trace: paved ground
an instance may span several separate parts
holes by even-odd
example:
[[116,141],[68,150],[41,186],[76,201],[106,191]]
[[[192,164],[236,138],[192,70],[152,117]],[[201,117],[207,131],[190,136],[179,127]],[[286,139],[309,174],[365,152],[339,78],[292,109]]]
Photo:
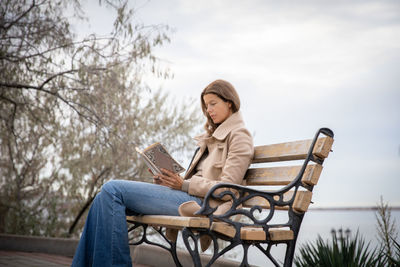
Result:
[[72,262],[72,258],[63,256],[32,252],[8,251],[0,251],[0,266],[15,267],[30,266],[34,267],[36,266],[41,267],[60,266],[70,266]]
[[[70,266],[72,262],[72,258],[76,249],[78,243],[78,239],[55,238],[2,234],[0,232],[0,267],[4,266],[13,267],[39,267],[62,266]],[[165,250],[159,247],[144,244],[134,247],[130,246],[131,252],[131,257],[133,260],[133,267],[170,266],[175,266],[174,262],[170,254]],[[180,261],[183,266],[193,266],[192,260],[189,254],[186,250],[178,250],[177,253]],[[213,264],[213,267],[226,267],[239,266],[239,262],[226,259],[220,259]],[[210,255],[202,255],[201,258],[204,264],[210,260]]]
[[[3,267],[63,267],[70,266],[72,262],[72,258],[63,256],[32,252],[8,251],[0,250],[0,266]],[[150,267],[150,266],[138,264],[135,264],[134,267]]]

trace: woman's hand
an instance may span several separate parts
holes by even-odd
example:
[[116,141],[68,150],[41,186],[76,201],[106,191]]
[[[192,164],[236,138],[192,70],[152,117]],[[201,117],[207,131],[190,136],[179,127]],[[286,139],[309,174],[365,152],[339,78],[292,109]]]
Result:
[[172,189],[181,190],[183,182],[183,179],[180,175],[163,168],[160,170],[164,173],[153,176],[154,180],[155,183],[158,184],[166,186],[172,188]]
[[148,168],[149,173],[153,176],[153,183],[158,184],[160,184],[161,181],[160,181],[159,177],[152,172],[150,168]]

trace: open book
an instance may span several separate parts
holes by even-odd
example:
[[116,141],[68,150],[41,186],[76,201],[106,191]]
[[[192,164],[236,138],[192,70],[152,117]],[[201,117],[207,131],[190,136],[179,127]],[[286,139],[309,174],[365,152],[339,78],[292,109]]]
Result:
[[161,168],[169,170],[175,173],[180,173],[185,170],[167,151],[161,143],[155,143],[142,150],[136,147],[136,151],[141,155],[147,165],[154,174],[161,174]]

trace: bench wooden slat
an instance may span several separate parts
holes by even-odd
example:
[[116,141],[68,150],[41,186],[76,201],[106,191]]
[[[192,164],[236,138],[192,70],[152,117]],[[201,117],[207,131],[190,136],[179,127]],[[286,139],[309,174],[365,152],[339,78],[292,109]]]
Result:
[[145,215],[143,216],[127,216],[127,220],[130,221],[156,226],[160,226],[174,228],[192,227],[203,228],[210,228],[210,222],[208,218],[202,217],[185,217],[177,216],[155,215]]
[[[305,159],[312,141],[311,139],[307,140],[297,141],[270,145],[260,146],[255,147],[255,151],[253,161],[253,163],[270,162],[282,161],[297,160]],[[322,159],[326,158],[329,153],[333,143],[333,138],[329,137],[323,137],[318,139],[313,151],[314,155]]]
[[[266,240],[266,234],[263,228],[257,227],[246,226],[241,228],[241,232],[240,233],[241,239],[246,240]],[[278,228],[270,228],[269,231],[269,235],[271,240],[276,241],[291,240],[294,238],[294,234],[292,230],[288,229]],[[233,238],[235,235],[236,231],[234,227],[224,222],[214,222],[211,227],[211,230],[227,236]]]
[[293,207],[294,211],[301,212],[305,212],[307,211],[312,199],[312,192],[308,191],[300,191],[296,194],[295,199],[293,205]]
[[[300,171],[302,166],[297,166],[272,167],[262,168],[252,168],[247,170],[245,177],[247,185],[258,185],[262,186],[275,185],[286,185],[293,181],[294,179]],[[310,185],[316,185],[319,179],[319,177],[322,171],[322,165],[318,164],[313,164],[307,166],[302,178],[303,183]]]
[[272,228],[274,229],[269,229],[269,233],[270,237],[271,240],[276,241],[293,240],[294,238],[294,234],[292,230],[286,229],[282,229],[276,228],[278,229]]
[[[293,209],[298,212],[306,212],[311,202],[312,194],[312,192],[308,191],[298,191],[295,198],[293,205]],[[243,205],[245,207],[251,207],[257,205],[265,209],[269,209],[270,205],[268,201],[264,198],[260,197],[253,197],[245,202]],[[290,191],[284,194],[284,200],[288,200],[293,196],[294,192],[295,191]],[[290,207],[286,206],[275,206],[275,209],[280,210],[286,210]]]
[[266,240],[266,234],[263,228],[255,227],[244,227],[242,228],[240,233],[241,239],[246,240]]
[[231,225],[227,224],[229,223],[221,222],[213,222],[210,229],[213,231],[220,233],[232,238],[234,237],[236,233],[236,229]]

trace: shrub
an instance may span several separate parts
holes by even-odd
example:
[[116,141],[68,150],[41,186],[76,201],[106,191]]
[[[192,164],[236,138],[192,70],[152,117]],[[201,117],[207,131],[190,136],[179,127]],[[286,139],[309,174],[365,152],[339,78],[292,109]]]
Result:
[[315,244],[311,243],[307,243],[299,249],[300,256],[296,256],[294,262],[296,266],[322,266],[326,267],[330,266],[334,267],[351,266],[364,266],[369,267],[378,266],[382,266],[382,262],[380,258],[381,251],[371,250],[368,242],[367,244],[357,231],[355,236],[351,238],[350,231],[346,231],[346,235],[345,237],[341,228],[339,231],[339,236],[336,235],[336,231],[333,230],[332,239],[331,241],[324,241],[319,235]]

